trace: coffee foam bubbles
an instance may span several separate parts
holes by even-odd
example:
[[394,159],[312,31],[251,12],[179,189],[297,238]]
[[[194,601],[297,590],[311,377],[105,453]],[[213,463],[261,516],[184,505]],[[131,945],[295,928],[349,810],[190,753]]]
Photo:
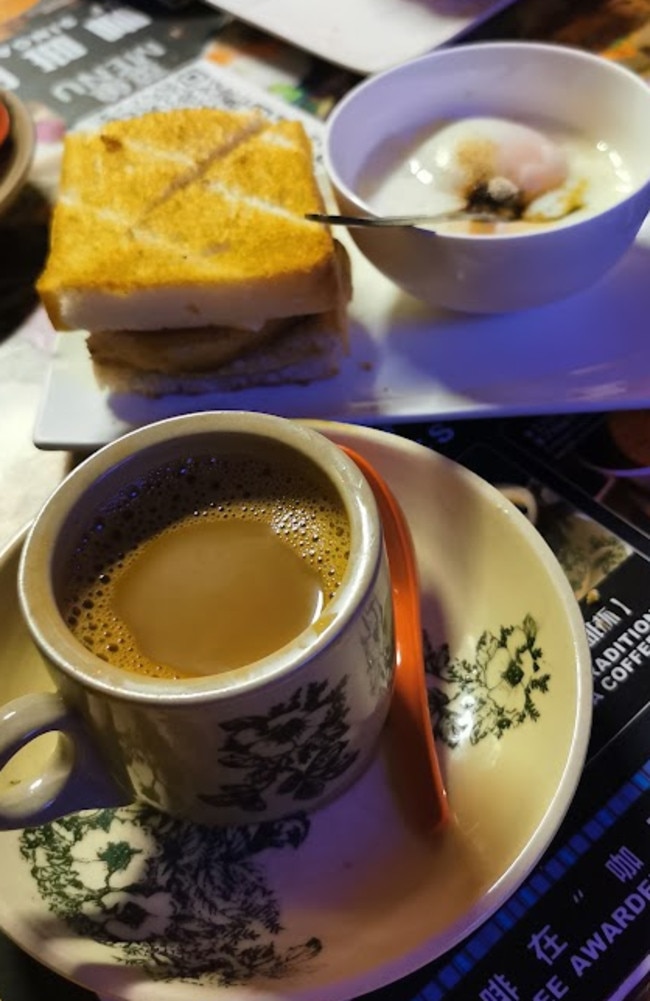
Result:
[[346,571],[350,544],[350,528],[344,504],[331,483],[316,468],[306,463],[268,461],[257,455],[235,454],[217,457],[206,455],[189,457],[153,470],[145,479],[125,487],[101,509],[80,538],[69,561],[59,606],[72,633],[95,655],[123,669],[160,678],[179,677],[179,673],[163,665],[151,662],[141,654],[127,626],[115,613],[111,599],[116,585],[149,540],[182,530],[183,525],[201,519],[216,521],[244,520],[268,526],[317,573],[321,580],[326,602],[335,595]]

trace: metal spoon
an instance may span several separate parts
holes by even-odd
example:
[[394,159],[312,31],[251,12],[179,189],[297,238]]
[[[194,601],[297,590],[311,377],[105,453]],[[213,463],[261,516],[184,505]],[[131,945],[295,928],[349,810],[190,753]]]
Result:
[[411,535],[404,513],[385,481],[369,461],[349,447],[341,445],[341,449],[354,460],[372,488],[380,513],[390,568],[395,626],[396,658],[395,681],[388,722],[392,732],[392,742],[398,759],[401,780],[407,792],[407,806],[417,825],[427,835],[441,827],[448,820],[449,808],[432,732],[425,678],[418,573]]
[[466,203],[459,208],[435,214],[388,216],[379,217],[373,216],[342,215],[322,213],[306,213],[304,219],[333,225],[343,225],[349,227],[379,227],[428,225],[446,221],[467,220],[478,222],[493,222],[513,219],[517,216],[521,208],[522,193],[508,177],[494,176],[486,181],[477,184],[469,194]]
[[310,221],[323,223],[335,226],[340,225],[350,228],[369,227],[407,227],[459,220],[469,220],[477,222],[493,222],[503,219],[503,214],[496,211],[473,211],[466,208],[433,215],[377,216],[356,216],[319,213],[308,213],[303,217]]

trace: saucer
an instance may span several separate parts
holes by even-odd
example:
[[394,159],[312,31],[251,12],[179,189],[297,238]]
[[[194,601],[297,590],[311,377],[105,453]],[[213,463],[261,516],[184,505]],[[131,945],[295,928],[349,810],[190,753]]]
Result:
[[[312,426],[363,454],[382,473],[406,510],[419,562],[431,717],[451,808],[451,821],[443,831],[427,838],[409,825],[409,777],[396,771],[390,728],[385,729],[376,760],[351,790],[322,810],[276,822],[219,831],[195,827],[139,807],[87,811],[38,828],[0,834],[0,928],[21,947],[63,976],[99,994],[127,1001],[182,1001],[226,999],[280,1001],[343,1001],[390,983],[432,961],[466,937],[501,906],[530,873],[552,839],[573,796],[584,762],[591,721],[591,662],[581,614],[564,573],[537,531],[497,490],[457,464],[424,447],[385,432],[315,421]],[[15,583],[21,540],[16,540],[0,561],[0,599],[5,625],[0,638],[0,702],[50,684],[19,617]],[[28,779],[40,755],[54,752],[50,734],[16,756],[2,774],[2,788]]]

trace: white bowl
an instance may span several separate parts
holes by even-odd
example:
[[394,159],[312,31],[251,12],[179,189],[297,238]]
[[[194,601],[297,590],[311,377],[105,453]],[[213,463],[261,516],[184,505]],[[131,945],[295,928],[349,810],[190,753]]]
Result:
[[[402,142],[437,121],[472,116],[495,116],[534,124],[543,121],[581,134],[595,143],[603,140],[619,153],[634,181],[633,190],[607,209],[590,214],[579,213],[531,232],[483,234],[435,234],[418,227],[391,229],[351,229],[351,235],[368,260],[403,289],[428,303],[471,312],[501,312],[536,306],[571,295],[593,284],[629,249],[650,207],[650,88],[639,76],[604,58],[567,47],[535,43],[495,42],[460,46],[437,51],[366,80],[351,91],[333,111],[326,128],[324,159],[341,211],[352,214],[378,214],[359,192],[371,166],[374,172],[387,142]],[[394,215],[409,210],[396,204]]]

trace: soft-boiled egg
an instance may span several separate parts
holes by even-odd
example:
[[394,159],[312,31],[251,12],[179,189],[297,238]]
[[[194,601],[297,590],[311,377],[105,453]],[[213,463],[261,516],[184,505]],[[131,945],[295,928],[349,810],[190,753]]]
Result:
[[430,183],[442,193],[468,199],[477,188],[488,185],[495,178],[504,178],[516,188],[525,204],[545,193],[561,186],[567,178],[568,170],[567,158],[563,150],[551,139],[532,127],[504,119],[492,117],[474,117],[460,120],[438,129],[426,145],[426,157],[414,155],[409,165],[412,173],[421,176],[424,171],[431,175]]
[[466,210],[474,217],[436,221],[433,225],[437,233],[506,234],[534,231],[549,225],[562,225],[593,212],[602,211],[633,189],[633,177],[618,151],[603,140],[549,123],[525,124],[503,118],[472,116],[451,121],[438,121],[409,134],[393,138],[369,159],[358,189],[378,215],[416,214],[433,215]]

